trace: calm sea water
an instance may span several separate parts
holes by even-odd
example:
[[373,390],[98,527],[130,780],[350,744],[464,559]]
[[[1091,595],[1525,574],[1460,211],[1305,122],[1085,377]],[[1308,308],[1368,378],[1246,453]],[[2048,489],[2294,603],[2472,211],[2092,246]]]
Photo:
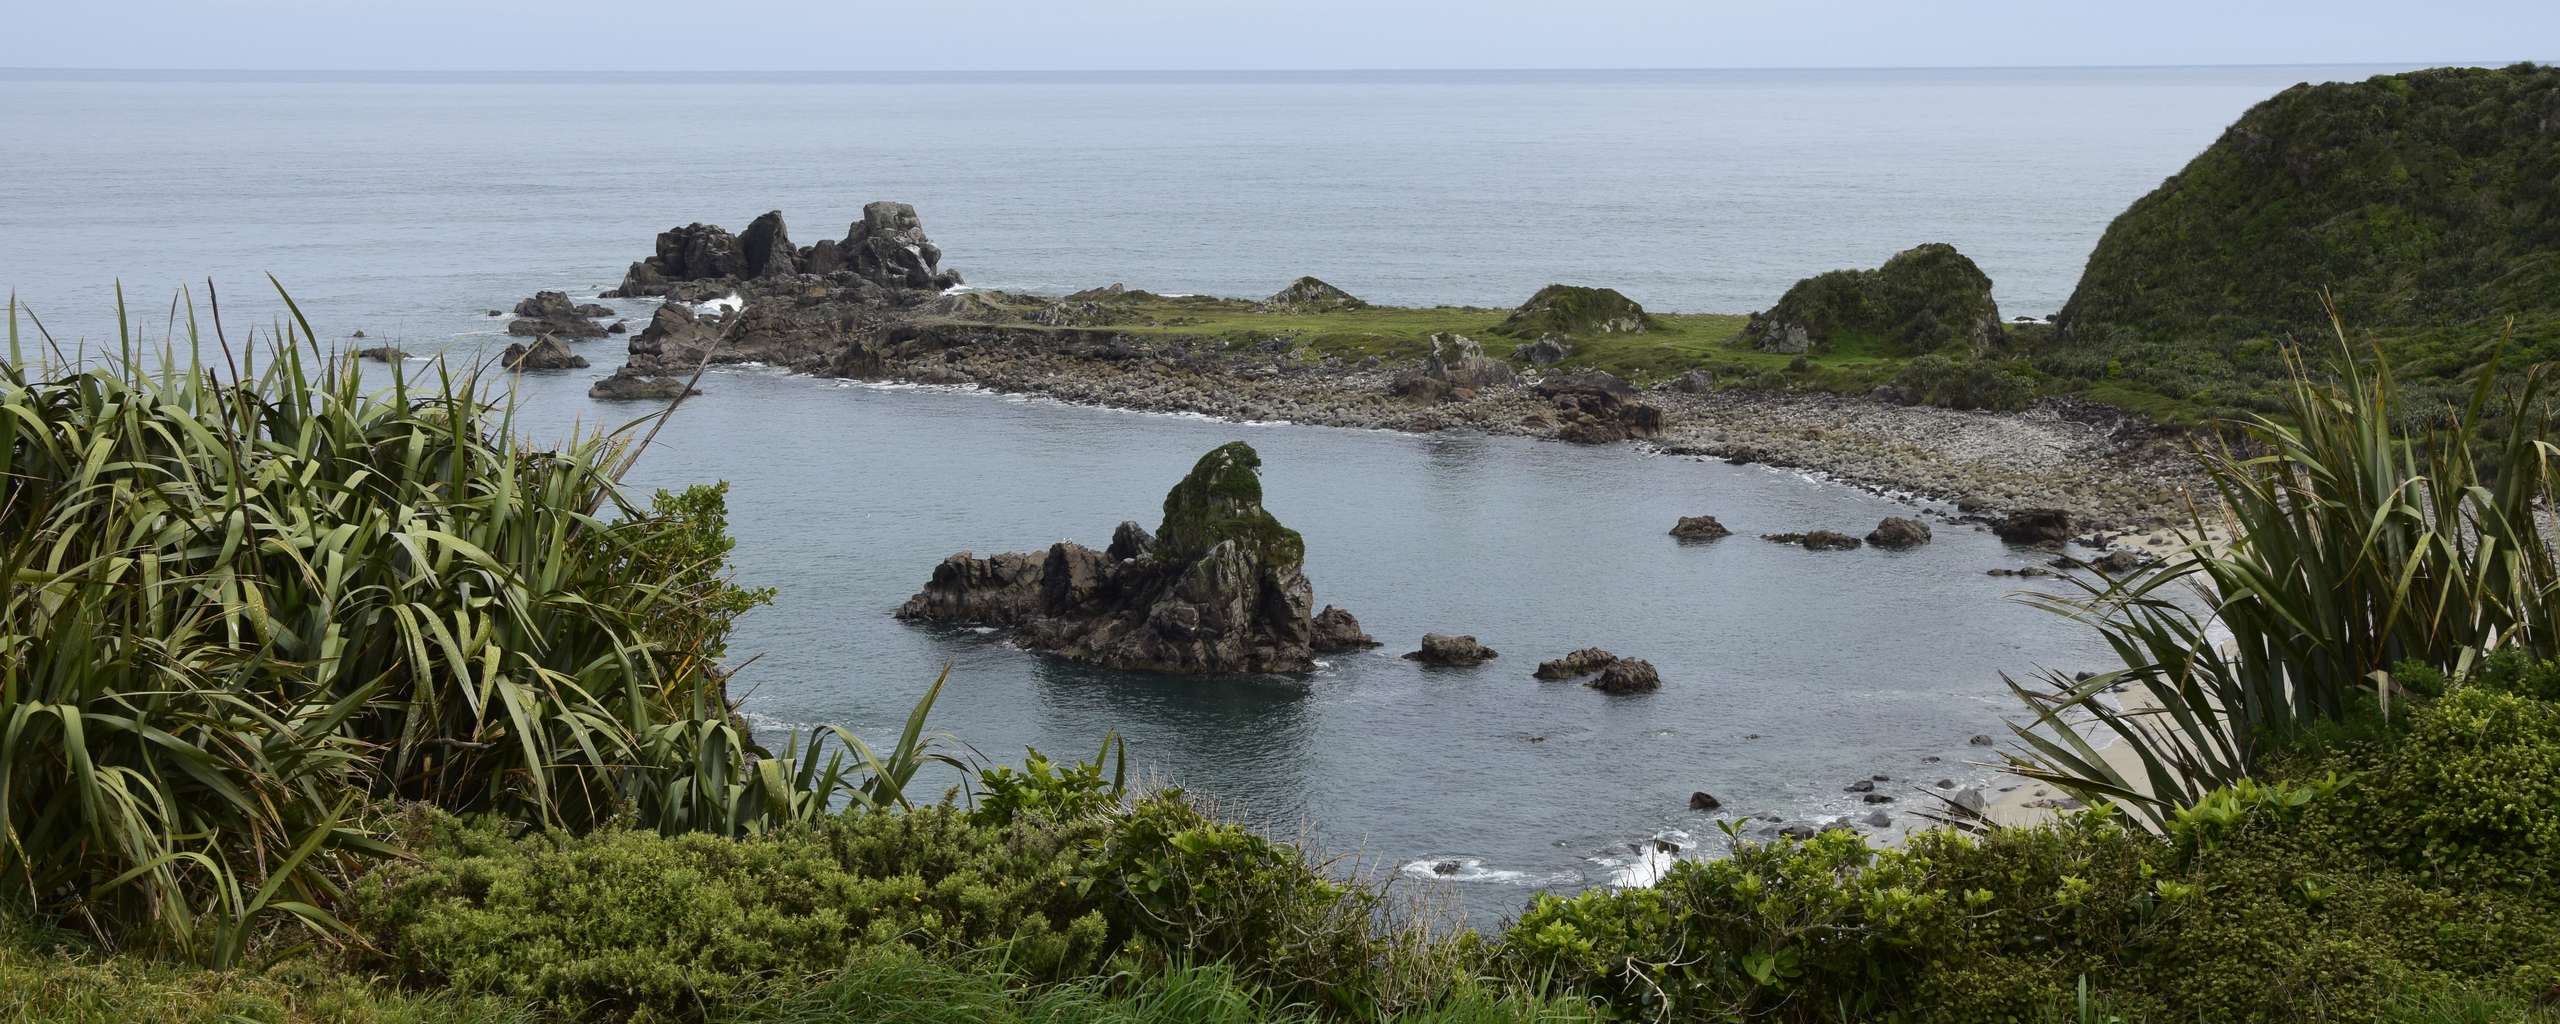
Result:
[[[2029,560],[1962,528],[1913,553],[1813,554],[1751,540],[1759,531],[1866,527],[1907,505],[1782,472],[1523,440],[1228,424],[738,370],[716,374],[638,473],[644,487],[729,479],[741,576],[782,593],[741,627],[748,709],[767,726],[838,723],[885,735],[946,661],[953,675],[935,722],[993,757],[1085,752],[1116,730],[1149,775],[1215,796],[1229,811],[1388,869],[1459,858],[1459,898],[1486,917],[1517,907],[1526,892],[1635,878],[1629,843],[1661,834],[1715,847],[1711,818],[1684,810],[1691,790],[1712,790],[1733,810],[1800,818],[1860,811],[1840,786],[1874,772],[1922,782],[1972,775],[1966,742],[2013,710],[1997,674],[2095,663],[2098,651],[2067,625],[2014,604],[1984,569]],[[1765,307],[1798,276],[1952,241],[1993,275],[2006,313],[2056,309],[2103,226],[2256,100],[2292,83],[2388,69],[2255,68],[2199,70],[1106,76],[646,81],[0,74],[0,279],[64,338],[109,339],[116,281],[155,332],[180,284],[217,278],[233,325],[273,316],[272,271],[327,335],[360,330],[415,351],[484,354],[505,342],[479,314],[540,288],[603,288],[669,224],[786,210],[801,242],[836,235],[870,198],[913,201],[953,265],[984,286],[1060,290],[1118,281],[1163,291],[1259,295],[1310,272],[1376,301],[1510,305],[1549,280],[1615,285],[1655,309],[1739,311]],[[1125,676],[1044,662],[983,634],[910,629],[888,615],[944,554],[1102,541],[1122,518],[1153,522],[1162,493],[1204,449],[1237,438],[1262,449],[1273,510],[1306,535],[1318,599],[1352,608],[1389,648],[1336,659],[1309,678],[1216,681]],[[619,355],[606,341],[583,346],[594,371],[524,380],[527,430],[550,435],[631,415],[583,396]],[[1535,661],[1593,643],[1656,663],[1666,688],[1630,699],[1528,678]],[[1395,657],[1425,631],[1473,632],[1505,655],[1475,671],[1426,671]],[[1678,514],[1716,513],[1742,537],[1683,549],[1663,534]]]

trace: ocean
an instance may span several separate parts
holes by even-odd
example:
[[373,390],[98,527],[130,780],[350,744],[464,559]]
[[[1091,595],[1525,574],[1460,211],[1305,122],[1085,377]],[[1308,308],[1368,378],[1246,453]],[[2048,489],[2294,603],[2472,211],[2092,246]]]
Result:
[[[882,737],[947,663],[952,676],[933,723],[988,759],[1087,754],[1116,732],[1147,780],[1189,788],[1234,814],[1370,869],[1449,889],[1482,924],[1517,908],[1530,892],[1643,881],[1660,863],[1636,848],[1657,837],[1710,856],[1724,837],[1686,798],[1706,789],[1734,812],[1803,820],[1868,811],[1842,785],[1880,773],[1906,816],[1936,779],[1981,780],[1988,751],[1966,742],[2019,713],[1999,676],[2099,666],[2104,650],[1982,571],[2035,560],[1962,527],[1911,553],[1815,554],[1752,539],[1764,530],[1864,529],[1913,505],[1783,470],[1508,438],[1412,435],[1124,413],[1012,396],[831,381],[748,367],[715,372],[634,475],[641,488],[728,479],[741,579],[780,591],[734,638],[748,717],[769,731],[831,722]],[[201,304],[213,279],[233,330],[280,316],[272,273],[326,338],[355,332],[424,355],[486,356],[507,341],[483,314],[542,288],[592,296],[672,225],[785,211],[799,242],[837,235],[870,199],[911,201],[952,266],[977,286],[1055,292],[1116,282],[1158,291],[1258,296],[1311,273],[1375,302],[1511,306],[1548,281],[1615,286],[1656,311],[1764,309],[1798,277],[1950,241],[1991,274],[2005,315],[2057,310],[2105,225],[2257,101],[2296,81],[2356,78],[2394,68],[1934,70],[1930,71],[638,76],[493,76],[0,72],[0,282],[65,345],[112,343],[119,282],[137,331],[158,339],[181,287]],[[1237,438],[1261,449],[1271,509],[1306,536],[1318,601],[1344,605],[1390,645],[1299,677],[1213,681],[1118,674],[1048,662],[979,632],[917,629],[889,618],[943,555],[1105,541],[1123,518],[1153,524],[1163,491],[1207,448]],[[620,423],[637,410],[589,401],[585,386],[619,362],[617,340],[583,344],[593,370],[521,380],[522,429],[538,436]],[[1534,662],[1591,644],[1655,663],[1665,688],[1629,699],[1529,678]],[[1395,657],[1426,631],[1474,633],[1503,654],[1481,670],[1429,671]],[[1740,536],[1686,548],[1664,535],[1677,516],[1714,513]]]

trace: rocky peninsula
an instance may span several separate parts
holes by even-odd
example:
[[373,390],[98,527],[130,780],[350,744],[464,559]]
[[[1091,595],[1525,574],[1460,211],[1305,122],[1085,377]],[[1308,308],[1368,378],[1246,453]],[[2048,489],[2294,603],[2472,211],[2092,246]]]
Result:
[[[2002,412],[1933,407],[1888,383],[1857,393],[1801,385],[1830,371],[1764,339],[1796,331],[1767,317],[1651,313],[1613,289],[1555,285],[1513,309],[1379,307],[1311,277],[1260,300],[1160,295],[1116,284],[1055,297],[961,288],[911,205],[875,201],[840,239],[794,248],[779,211],[760,215],[742,236],[704,223],[670,228],[610,295],[666,298],[648,325],[630,337],[628,364],[594,387],[597,398],[671,398],[705,364],[760,363],[819,376],[975,387],[1134,410],[1188,412],[1230,419],[1418,431],[1469,430],[1589,443],[1643,442],[1669,454],[1815,470],[1872,489],[1948,501],[1984,515],[2026,507],[2062,507],[2098,529],[2142,529],[2178,520],[2188,482],[2178,432],[2095,405],[2057,398]],[[1913,342],[1970,349],[1997,320],[1978,270],[1948,246],[1924,246],[1818,294],[1870,292],[1944,315],[1951,325],[1914,329]],[[1864,323],[1798,325],[1809,335],[1853,337]],[[1781,302],[1779,315],[1819,314],[1842,303]],[[1964,294],[1932,301],[1925,296],[1930,281],[1951,281]],[[1510,361],[1490,353],[1482,338],[1505,341]]]

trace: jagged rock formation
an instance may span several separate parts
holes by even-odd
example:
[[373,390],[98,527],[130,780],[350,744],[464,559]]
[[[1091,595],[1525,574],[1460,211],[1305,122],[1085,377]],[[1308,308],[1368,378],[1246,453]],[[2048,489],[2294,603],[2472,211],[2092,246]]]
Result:
[[1660,689],[1661,683],[1657,670],[1647,661],[1636,659],[1616,659],[1605,666],[1585,685],[1606,693],[1621,694],[1650,692]]
[[1744,335],[1760,351],[1797,354],[1852,339],[1879,339],[1900,353],[1917,354],[1952,349],[1978,354],[1991,350],[2003,338],[2001,319],[1991,295],[1992,281],[1969,259],[1944,243],[1928,243],[1897,254],[1876,270],[1836,270],[1800,280],[1770,310],[1752,314]]
[[1465,336],[1442,331],[1431,336],[1430,351],[1420,367],[1399,372],[1389,383],[1393,394],[1430,401],[1472,397],[1480,389],[1512,385],[1517,382],[1517,375],[1508,364],[1486,356],[1477,342]]
[[1258,312],[1294,314],[1368,308],[1368,304],[1340,288],[1311,276],[1303,276],[1257,305]]
[[[1133,524],[1122,524],[1106,552],[1062,541],[1043,553],[1009,553],[980,559],[962,551],[937,566],[929,583],[896,612],[900,619],[1011,627],[1022,645],[1082,662],[1129,670],[1198,673],[1300,672],[1312,669],[1316,638],[1311,587],[1301,571],[1304,541],[1261,506],[1258,454],[1237,441],[1212,450],[1165,497],[1163,522],[1152,537]],[[1331,620],[1337,642],[1347,612]]]
[[1712,515],[1681,516],[1669,532],[1670,536],[1686,541],[1699,541],[1720,539],[1730,535],[1731,531]]
[[588,361],[572,352],[568,346],[555,337],[543,335],[529,346],[519,343],[509,345],[500,358],[502,366],[515,370],[558,370],[587,367]]
[[1867,544],[1880,548],[1895,550],[1904,550],[1928,544],[1932,538],[1931,530],[1926,524],[1915,519],[1897,516],[1884,518],[1865,538]]
[[2349,328],[2455,325],[2503,315],[2560,312],[2560,85],[2560,67],[2525,65],[2496,69],[2446,68],[2372,77],[2362,82],[2296,85],[2249,109],[2201,154],[2114,220],[2095,247],[2075,291],[2057,317],[2064,342],[2103,342],[2118,331],[2169,341],[2197,342],[2328,330],[2320,292],[2329,291]]
[[615,310],[599,304],[575,304],[561,291],[541,291],[517,304],[513,309],[517,319],[508,324],[507,333],[514,336],[535,337],[546,335],[572,338],[603,337],[608,331],[593,318],[613,316]]
[[1494,333],[1510,337],[1535,338],[1553,334],[1568,337],[1581,335],[1642,333],[1657,326],[1640,305],[1614,289],[1552,284],[1541,289],[1493,329]]
[[1498,657],[1498,652],[1479,643],[1473,635],[1434,634],[1425,634],[1418,650],[1404,654],[1404,658],[1435,666],[1456,667],[1474,666]]
[[758,216],[740,237],[716,225],[696,223],[659,233],[653,255],[630,266],[620,287],[606,293],[607,297],[675,296],[689,298],[709,297],[746,283],[808,277],[844,286],[864,281],[883,288],[938,291],[961,283],[958,273],[940,268],[941,251],[926,237],[915,209],[906,203],[874,202],[865,205],[862,218],[852,223],[844,240],[825,240],[806,248],[793,247],[780,210]]

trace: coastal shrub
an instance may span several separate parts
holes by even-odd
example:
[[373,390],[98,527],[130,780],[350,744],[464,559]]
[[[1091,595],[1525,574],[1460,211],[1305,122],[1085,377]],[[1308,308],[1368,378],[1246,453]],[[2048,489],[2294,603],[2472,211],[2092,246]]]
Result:
[[[511,407],[473,376],[444,367],[368,389],[351,357],[324,351],[300,319],[216,352],[194,333],[150,351],[131,338],[91,365],[29,360],[11,307],[10,358],[0,369],[0,569],[13,583],[0,597],[0,882],[101,936],[156,943],[217,966],[238,960],[270,918],[331,935],[342,877],[384,846],[357,824],[369,800],[407,800],[580,828],[629,812],[648,818],[698,770],[742,773],[750,752],[730,720],[717,658],[731,620],[764,597],[728,583],[721,495],[714,487],[662,494],[651,508],[627,500],[618,480],[640,447],[628,428],[540,448],[516,437]],[[652,761],[650,731],[674,725],[720,740]]]
[[[2029,597],[2030,602],[2090,624],[2107,642],[2123,668],[2082,679],[2052,676],[2042,690],[2011,684],[2037,718],[2014,729],[2027,746],[2019,771],[2095,801],[2114,801],[2156,826],[2209,791],[2251,776],[2263,750],[2348,718],[2368,693],[2387,705],[2395,665],[2460,666],[2502,648],[2545,659],[2560,648],[2560,568],[2548,538],[2560,486],[2540,367],[2502,394],[2486,374],[2449,422],[2408,436],[2397,432],[2399,397],[2389,365],[2354,361],[2341,326],[2333,325],[2342,352],[2334,374],[2319,378],[2295,364],[2287,414],[2252,417],[2201,456],[2229,543],[2193,545],[2161,566],[2108,581],[2075,578],[2083,594]],[[2085,715],[2136,757],[2133,771],[2121,770],[2067,719]],[[2154,699],[2158,709],[2122,710],[2103,694],[2127,685]],[[2192,589],[2203,607],[2173,598]]]
[[1933,353],[1913,359],[1893,378],[1892,386],[1916,403],[1963,410],[2015,411],[2027,407],[2037,394],[2033,378],[2001,363],[1971,359],[1950,359]]
[[[2476,888],[2548,889],[2560,883],[2560,703],[2478,686],[2464,686],[2419,713],[2388,756],[2388,768],[2365,782],[2365,802],[2388,811],[2395,827],[2374,837],[2373,843],[2409,869],[2444,884]],[[2535,671],[2547,680],[2559,666],[2544,662]]]
[[833,978],[861,950],[897,946],[956,963],[993,966],[1038,985],[1128,968],[1158,971],[1186,962],[1221,962],[1288,1001],[1349,1007],[1376,1004],[1387,954],[1373,930],[1374,893],[1327,878],[1295,850],[1204,815],[1174,794],[1158,794],[1121,811],[1073,814],[1023,813],[1056,802],[1014,803],[1000,822],[947,806],[827,818],[807,825],[741,838],[614,829],[515,836],[502,826],[419,810],[403,826],[414,861],[380,868],[357,887],[354,920],[388,969],[409,983],[497,994],[581,1019],[698,1020],[710,1010]]

